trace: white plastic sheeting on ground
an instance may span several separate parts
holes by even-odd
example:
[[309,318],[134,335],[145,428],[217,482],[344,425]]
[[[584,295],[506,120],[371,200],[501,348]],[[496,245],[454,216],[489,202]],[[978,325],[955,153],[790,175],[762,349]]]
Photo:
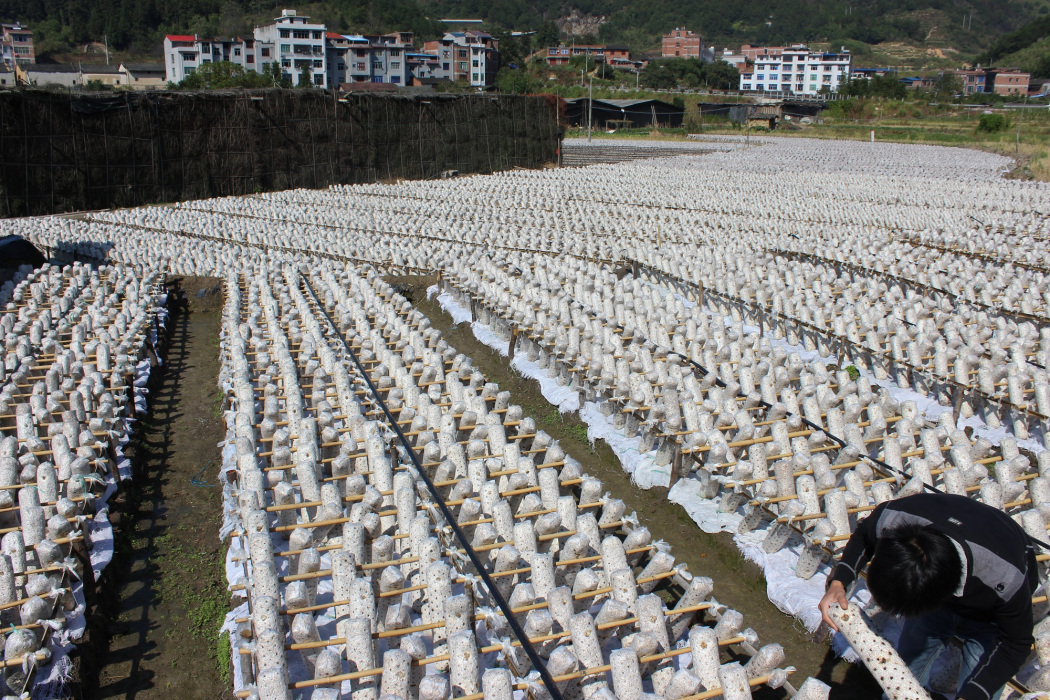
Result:
[[[515,355],[510,366],[521,374],[538,382],[543,397],[562,412],[578,412],[579,417],[588,427],[587,433],[589,441],[604,440],[616,455],[623,469],[630,474],[635,485],[646,489],[656,486],[667,487],[670,482],[670,466],[658,466],[654,459],[654,451],[643,453],[639,451],[641,439],[637,437],[628,437],[622,430],[615,427],[611,417],[602,414],[597,403],[585,401],[581,408],[579,392],[560,384],[535,362],[529,361],[523,352]],[[449,314],[457,324],[470,321],[471,315],[470,311],[457,302],[453,295],[447,292],[439,292],[436,284],[427,290],[428,298],[436,295],[441,308]],[[508,341],[501,339],[491,327],[475,320],[471,325],[471,330],[477,340],[500,353],[504,357],[509,355]]]

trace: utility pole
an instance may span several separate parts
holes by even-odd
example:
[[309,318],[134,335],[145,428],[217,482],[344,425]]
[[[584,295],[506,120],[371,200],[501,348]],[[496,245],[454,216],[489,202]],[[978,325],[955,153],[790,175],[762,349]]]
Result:
[[1021,127],[1027,102],[1028,95],[1026,93],[1022,107],[1020,116],[1018,122],[1018,128],[1016,140],[1016,155],[1019,156],[1019,147],[1021,131]]
[[588,112],[588,142],[591,141],[593,113],[593,79],[591,79],[589,83]]
[[110,60],[108,48],[108,35],[104,35],[105,48],[106,56],[106,62],[107,66],[110,64]]

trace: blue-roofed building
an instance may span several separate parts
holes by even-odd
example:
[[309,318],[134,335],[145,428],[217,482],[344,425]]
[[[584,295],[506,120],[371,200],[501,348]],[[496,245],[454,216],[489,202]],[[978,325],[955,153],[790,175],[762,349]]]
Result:
[[413,50],[411,32],[398,32],[382,35],[344,35],[328,31],[326,38],[329,72],[329,84],[336,86],[351,83],[383,83],[403,87],[412,83],[408,56]]

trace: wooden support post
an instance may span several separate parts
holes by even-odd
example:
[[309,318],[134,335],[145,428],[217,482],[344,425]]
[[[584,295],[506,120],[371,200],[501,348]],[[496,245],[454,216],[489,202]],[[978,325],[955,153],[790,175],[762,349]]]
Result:
[[958,427],[961,416],[961,411],[963,396],[962,387],[956,384],[953,388],[953,413],[954,425]]
[[512,326],[511,339],[510,337],[508,352],[508,361],[511,362],[513,361],[515,353],[516,342],[519,332],[517,327]]
[[668,488],[673,487],[679,479],[683,477],[684,456],[681,448],[681,444],[676,443],[672,456],[670,480]]

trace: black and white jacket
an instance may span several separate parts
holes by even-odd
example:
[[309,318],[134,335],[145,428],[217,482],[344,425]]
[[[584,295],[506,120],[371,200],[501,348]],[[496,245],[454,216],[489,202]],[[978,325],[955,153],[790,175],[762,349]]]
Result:
[[966,497],[936,493],[924,493],[882,503],[858,523],[827,583],[838,581],[848,588],[873,555],[878,538],[885,530],[906,524],[928,525],[952,539],[962,550],[965,560],[965,580],[961,593],[951,598],[945,606],[960,616],[973,620],[993,623],[999,630],[998,644],[986,651],[965,683],[959,696],[968,700],[987,700],[1021,668],[1030,653],[1033,642],[1032,595],[1039,583],[1034,546],[1021,527],[1003,512]]

